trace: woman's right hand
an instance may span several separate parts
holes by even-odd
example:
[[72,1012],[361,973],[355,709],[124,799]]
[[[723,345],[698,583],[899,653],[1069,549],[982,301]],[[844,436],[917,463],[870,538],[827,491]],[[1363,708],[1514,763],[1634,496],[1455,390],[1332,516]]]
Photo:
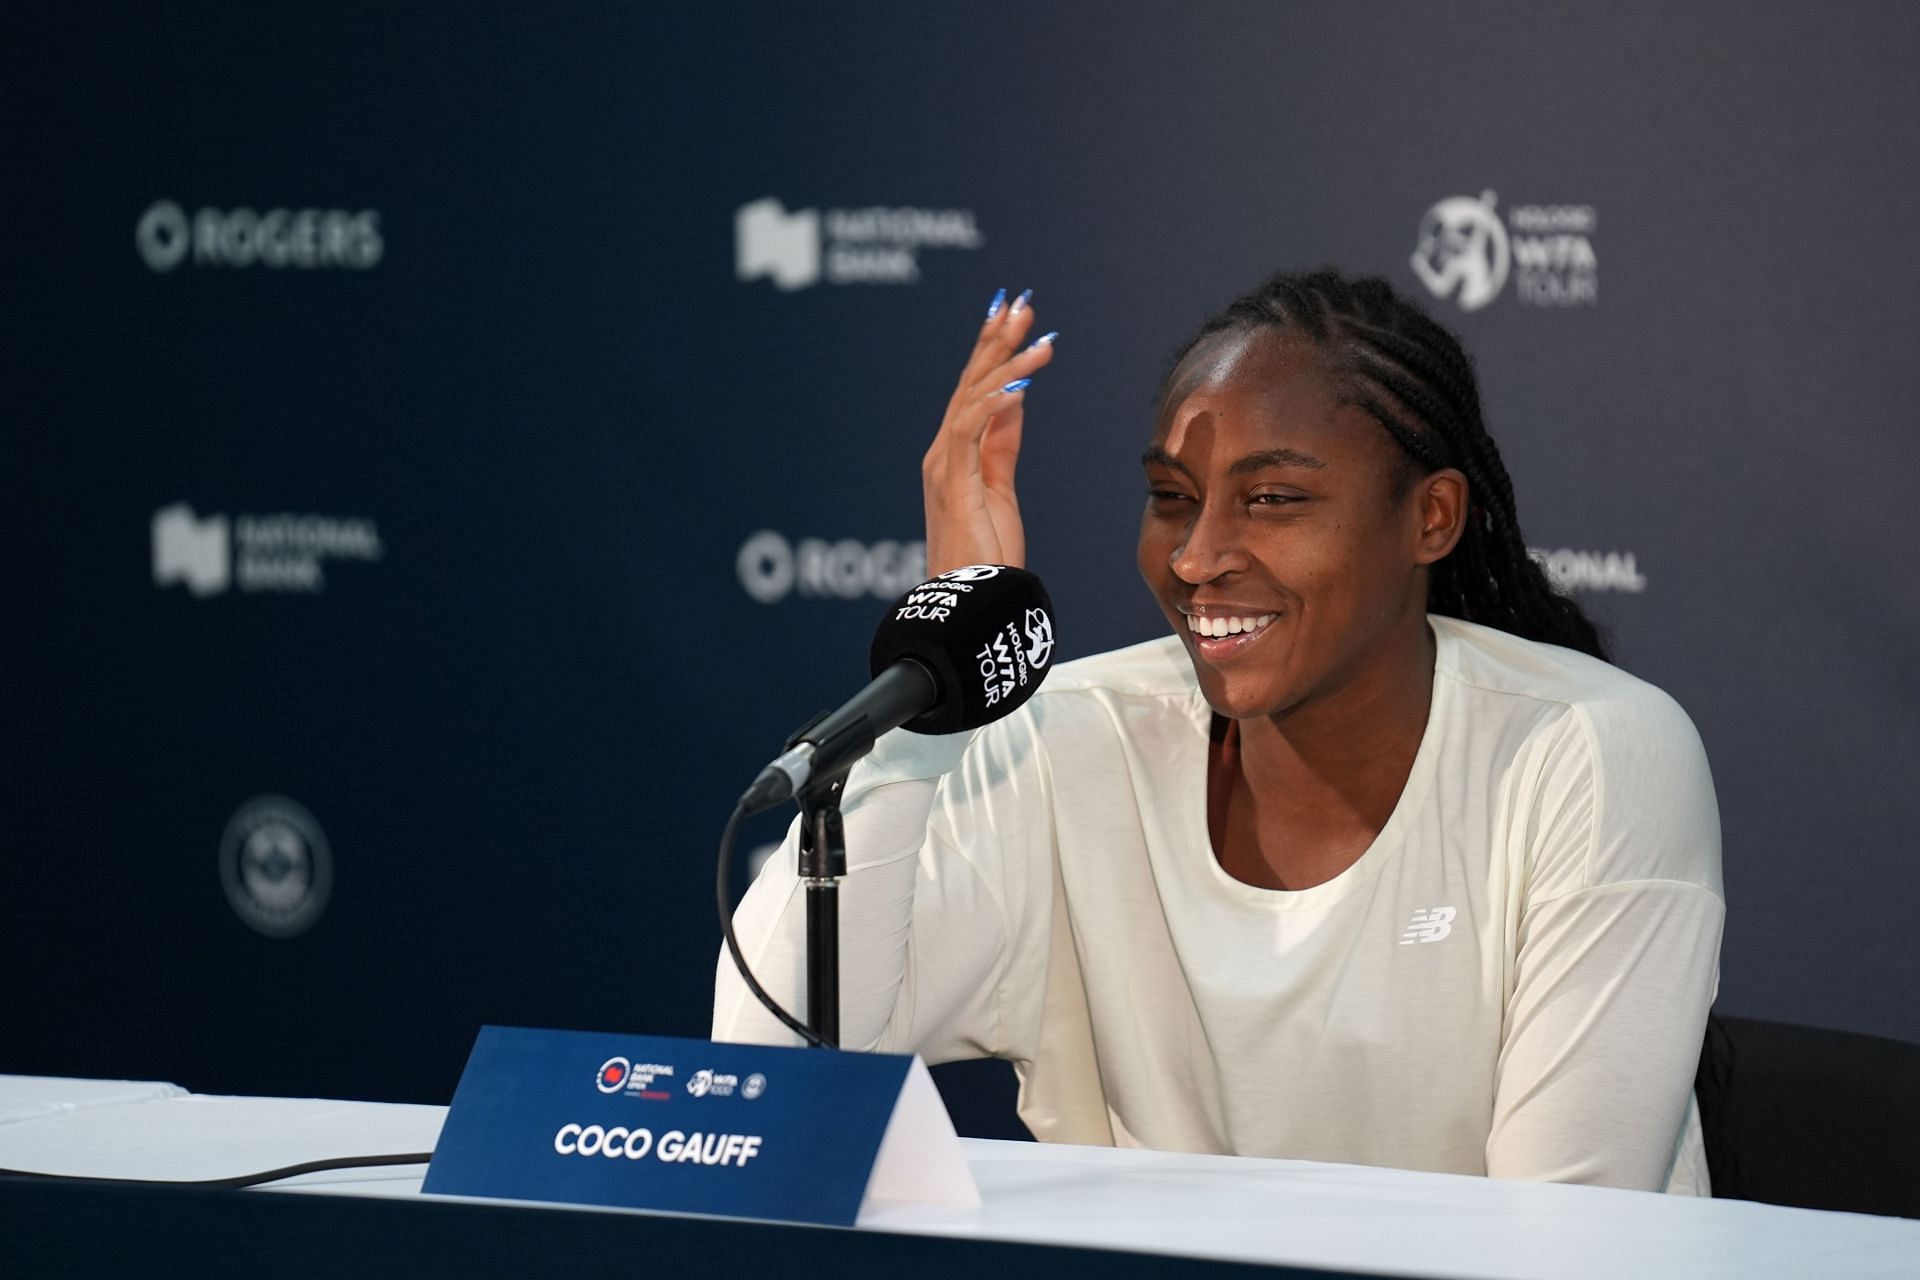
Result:
[[1025,542],[1013,480],[1021,441],[1025,380],[1051,360],[1056,334],[1050,333],[1022,347],[1034,321],[1029,289],[1008,307],[1003,290],[997,292],[935,439],[923,461],[928,575],[932,576],[970,564],[993,563],[1025,567]]

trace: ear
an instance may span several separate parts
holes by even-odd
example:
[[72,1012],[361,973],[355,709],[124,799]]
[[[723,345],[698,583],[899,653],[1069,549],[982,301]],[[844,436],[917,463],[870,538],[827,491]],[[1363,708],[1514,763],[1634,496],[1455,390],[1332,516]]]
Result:
[[1462,472],[1453,468],[1443,468],[1416,481],[1409,500],[1410,515],[1417,517],[1415,525],[1414,562],[1419,565],[1431,565],[1451,552],[1463,534],[1470,511],[1470,495],[1467,480]]

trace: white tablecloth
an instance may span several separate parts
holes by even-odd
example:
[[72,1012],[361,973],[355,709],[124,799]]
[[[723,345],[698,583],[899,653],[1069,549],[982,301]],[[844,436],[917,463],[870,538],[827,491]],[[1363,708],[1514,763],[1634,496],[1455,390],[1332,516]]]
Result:
[[[1593,1280],[1723,1277],[1920,1277],[1920,1221],[1618,1191],[1305,1162],[962,1140],[984,1202],[978,1211],[889,1206],[864,1215],[860,1229],[1075,1246],[1419,1276]],[[446,1110],[440,1107],[317,1100],[199,1096],[162,1084],[0,1077],[0,1167],[54,1173],[172,1180],[234,1176],[330,1157],[431,1151]],[[302,1175],[272,1189],[300,1193],[419,1197],[424,1165]]]

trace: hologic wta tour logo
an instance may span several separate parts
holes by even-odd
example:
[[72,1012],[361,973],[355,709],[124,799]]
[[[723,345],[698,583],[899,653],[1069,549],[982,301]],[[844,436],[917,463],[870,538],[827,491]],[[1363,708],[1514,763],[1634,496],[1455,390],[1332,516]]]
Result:
[[1054,645],[1052,622],[1044,610],[1034,608],[1026,611],[1023,624],[1010,623],[991,637],[975,657],[984,695],[984,706],[991,708],[1030,683],[1038,683],[1051,657]]
[[854,208],[805,209],[789,212],[779,200],[770,197],[741,206],[735,214],[736,277],[743,282],[767,276],[779,290],[791,292],[824,281],[831,285],[866,284],[907,285],[920,280],[920,255],[927,250],[980,248],[984,243],[972,210],[885,206]]
[[1459,196],[1438,201],[1420,220],[1411,268],[1434,298],[1450,298],[1464,311],[1478,311],[1494,301],[1512,278],[1516,296],[1523,304],[1546,307],[1597,305],[1597,213],[1591,204],[1515,205],[1503,221],[1497,210],[1497,195],[1489,189],[1478,198]]

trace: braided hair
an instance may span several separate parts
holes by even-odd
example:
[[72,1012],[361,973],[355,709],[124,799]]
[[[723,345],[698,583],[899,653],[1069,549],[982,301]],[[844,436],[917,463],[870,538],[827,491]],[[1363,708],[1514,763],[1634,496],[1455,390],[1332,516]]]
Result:
[[1448,466],[1467,477],[1470,504],[1465,529],[1454,549],[1430,570],[1427,610],[1608,659],[1604,640],[1576,601],[1553,586],[1526,547],[1517,519],[1513,487],[1495,443],[1486,430],[1471,361],[1455,337],[1378,277],[1349,280],[1330,268],[1303,274],[1276,274],[1212,319],[1178,352],[1160,388],[1163,404],[1176,371],[1199,343],[1219,333],[1264,329],[1292,333],[1310,340],[1328,360],[1340,402],[1364,409],[1399,445],[1407,460],[1393,497],[1403,497],[1417,478]]

